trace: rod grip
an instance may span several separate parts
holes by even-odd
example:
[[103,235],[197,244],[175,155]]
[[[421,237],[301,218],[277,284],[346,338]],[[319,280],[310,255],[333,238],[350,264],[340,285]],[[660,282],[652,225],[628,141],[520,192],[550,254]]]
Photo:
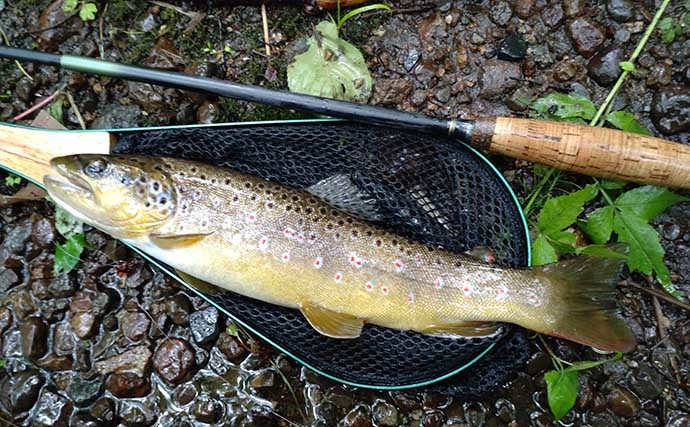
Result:
[[690,146],[668,141],[658,138],[611,129],[566,123],[514,118],[499,117],[493,119],[479,120],[476,125],[473,140],[489,152],[547,165],[560,169],[598,177],[671,187],[690,188]]

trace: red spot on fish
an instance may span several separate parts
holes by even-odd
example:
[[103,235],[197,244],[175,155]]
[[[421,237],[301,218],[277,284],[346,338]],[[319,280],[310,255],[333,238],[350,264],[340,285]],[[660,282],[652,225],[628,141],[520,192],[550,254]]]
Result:
[[256,214],[252,213],[249,213],[246,218],[248,222],[256,222],[257,218]]
[[356,260],[355,256],[351,255],[350,258],[350,262],[354,263]]
[[508,292],[506,287],[502,285],[500,286],[499,287],[497,293],[500,299],[501,298],[506,297]]
[[341,283],[343,276],[341,272],[336,272],[334,276],[334,280],[337,284]]
[[406,302],[410,304],[414,303],[415,301],[415,295],[413,293],[409,293],[406,297]]
[[298,237],[296,237],[299,242],[304,242],[305,238],[304,234],[301,234],[301,233],[296,236]]
[[389,291],[389,288],[384,286],[384,287],[381,288],[381,290],[384,295],[388,295]]
[[373,283],[369,281],[368,280],[365,284],[365,289],[368,291],[372,291],[374,287]]
[[283,230],[283,234],[287,237],[291,237],[295,234],[295,230],[294,230],[290,228],[286,228]]
[[471,294],[472,290],[472,286],[468,285],[464,285],[462,289],[464,294],[467,295]]
[[290,260],[290,256],[289,253],[286,252],[282,254],[281,259],[284,262],[282,263],[286,263]]
[[537,296],[534,294],[530,294],[528,297],[528,301],[532,304],[534,305],[538,304],[539,301]]
[[396,272],[401,272],[403,269],[403,264],[400,260],[396,259],[393,263],[393,264],[395,268]]
[[437,277],[433,282],[434,287],[438,289],[439,289],[443,288],[444,284],[444,282],[442,278],[441,277]]
[[260,237],[258,244],[259,250],[264,251],[266,251],[268,248],[268,240],[266,237],[262,237],[261,239]]
[[319,269],[322,267],[323,263],[323,259],[322,257],[318,257],[314,260],[314,264],[313,262],[315,268]]
[[357,267],[361,267],[363,263],[362,262],[361,260],[357,260],[355,263],[355,264]]

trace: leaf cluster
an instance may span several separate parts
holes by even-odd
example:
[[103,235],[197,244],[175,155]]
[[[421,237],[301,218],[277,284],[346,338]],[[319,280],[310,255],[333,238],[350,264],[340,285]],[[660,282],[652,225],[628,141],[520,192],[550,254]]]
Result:
[[65,12],[69,13],[73,12],[79,7],[79,15],[81,20],[85,21],[94,20],[98,9],[96,4],[89,0],[64,0],[62,8]]
[[88,246],[83,233],[83,223],[77,219],[60,207],[56,207],[55,224],[57,231],[66,239],[65,243],[56,245],[54,259],[54,275],[58,275],[72,271],[78,264],[82,253]]
[[13,174],[9,174],[5,177],[4,182],[6,187],[11,188],[21,183],[21,178]]

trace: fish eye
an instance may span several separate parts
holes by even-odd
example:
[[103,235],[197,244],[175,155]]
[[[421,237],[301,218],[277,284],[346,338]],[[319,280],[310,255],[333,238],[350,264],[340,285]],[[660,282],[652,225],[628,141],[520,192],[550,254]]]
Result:
[[105,175],[108,169],[108,162],[102,158],[98,158],[91,161],[84,166],[84,173],[88,176],[92,178],[96,178],[101,177]]

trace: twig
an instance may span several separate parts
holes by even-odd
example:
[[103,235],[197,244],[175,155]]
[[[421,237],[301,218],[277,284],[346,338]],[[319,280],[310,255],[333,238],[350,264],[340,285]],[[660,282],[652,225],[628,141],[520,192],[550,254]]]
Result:
[[619,282],[619,286],[628,287],[636,289],[658,298],[664,301],[682,308],[685,310],[690,311],[690,304],[680,301],[672,296],[665,293],[652,288],[644,287],[629,280]]
[[263,27],[263,32],[265,47],[266,55],[271,57],[270,40],[267,13],[265,3],[262,3],[261,8],[262,23]]
[[10,121],[13,122],[20,120],[34,112],[40,109],[49,103],[54,99],[60,94],[62,93],[62,87],[49,96],[44,98],[36,104],[27,110],[19,114],[11,119]]
[[104,55],[104,47],[103,34],[104,18],[107,12],[109,4],[109,2],[106,2],[106,3],[100,17],[99,22],[99,50],[100,58],[105,60]]
[[[26,72],[26,71],[18,60],[14,60],[15,64],[19,69],[21,73],[31,81],[34,81],[33,77]],[[7,36],[2,27],[0,27],[0,34],[2,35],[4,42],[5,45],[9,46],[9,40]]]
[[87,129],[83,118],[78,109],[74,100],[72,96],[69,92],[66,92],[65,94],[71,107],[73,110],[80,124],[80,126],[83,130]]
[[305,424],[308,422],[307,418],[302,409],[292,386],[290,382],[286,376],[282,371],[277,363],[273,359],[269,359],[269,362],[277,372],[283,381],[286,385],[301,416]]

